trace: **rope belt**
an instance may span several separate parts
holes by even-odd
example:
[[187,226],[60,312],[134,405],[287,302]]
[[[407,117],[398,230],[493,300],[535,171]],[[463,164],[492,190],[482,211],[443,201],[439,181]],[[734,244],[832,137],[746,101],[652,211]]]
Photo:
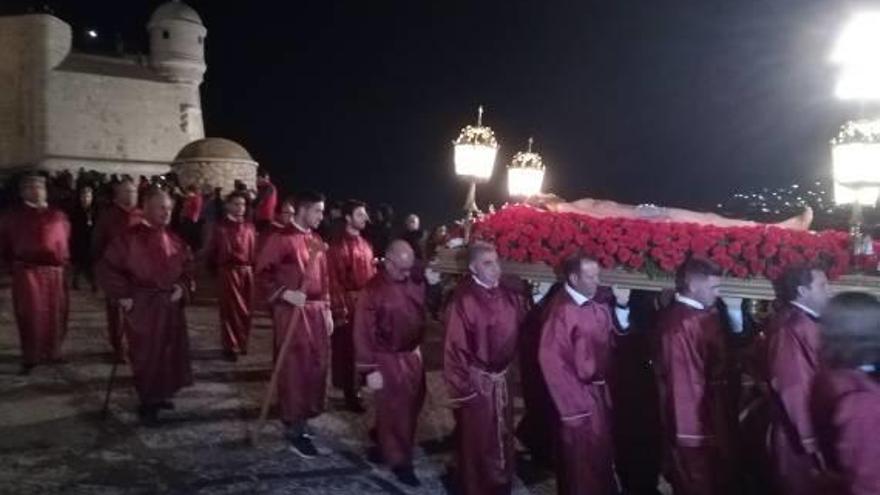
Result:
[[506,465],[504,438],[505,429],[506,429],[505,413],[509,398],[508,386],[506,377],[507,373],[507,369],[497,372],[490,372],[477,368],[471,368],[476,380],[477,387],[480,394],[486,396],[492,396],[496,412],[496,427],[497,443],[499,455],[499,460],[502,467]]

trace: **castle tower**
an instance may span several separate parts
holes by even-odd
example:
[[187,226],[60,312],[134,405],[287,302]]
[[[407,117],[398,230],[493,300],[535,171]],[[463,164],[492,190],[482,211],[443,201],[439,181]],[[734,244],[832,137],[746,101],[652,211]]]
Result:
[[198,13],[187,5],[177,0],[173,0],[159,6],[150,18],[147,27],[150,39],[150,62],[156,71],[174,82],[193,84],[197,87],[202,81],[203,75],[206,70],[205,53],[205,40],[207,31]]

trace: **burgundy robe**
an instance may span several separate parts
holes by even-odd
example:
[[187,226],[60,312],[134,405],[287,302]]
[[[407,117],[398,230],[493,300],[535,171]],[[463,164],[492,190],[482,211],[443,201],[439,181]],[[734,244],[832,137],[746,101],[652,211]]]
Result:
[[69,293],[65,284],[64,269],[69,260],[69,247],[70,225],[65,214],[59,210],[50,207],[40,208],[23,205],[7,213],[0,226],[0,253],[4,262],[10,265],[12,274],[12,302],[20,337],[23,365],[28,366],[60,359],[62,343],[67,331]]
[[[332,323],[329,308],[329,287],[324,243],[316,233],[302,230],[296,226],[288,225],[274,230],[267,234],[264,243],[257,256],[256,275],[269,304],[274,328],[274,340],[276,359],[287,333],[295,332],[287,350],[278,382],[278,393],[282,421],[288,424],[296,424],[322,413],[325,407],[326,385]],[[301,290],[307,295],[307,304],[302,308],[294,307],[280,298],[283,290]],[[302,319],[308,319],[309,325],[308,330]]]
[[520,382],[524,405],[524,413],[516,429],[517,438],[529,449],[533,459],[550,465],[555,455],[558,422],[557,413],[543,376],[539,362],[539,351],[543,326],[555,295],[565,286],[561,283],[557,283],[550,288],[540,302],[533,306],[526,316],[520,332],[518,347]]
[[333,385],[351,394],[355,394],[355,364],[354,343],[352,333],[352,324],[357,300],[361,291],[376,273],[371,245],[360,235],[354,235],[344,232],[331,244],[327,253],[327,262],[329,275],[331,308],[335,327],[332,337],[332,353],[331,360]]
[[425,397],[425,373],[420,349],[425,327],[425,283],[409,278],[403,281],[394,281],[383,271],[373,277],[361,293],[354,315],[354,336],[357,370],[367,373],[378,370],[383,378],[383,388],[375,393],[376,412],[375,416],[377,440],[384,459],[392,467],[411,466],[417,422]]
[[612,494],[616,492],[613,468],[613,448],[611,432],[611,404],[609,387],[606,381],[610,376],[615,326],[609,305],[592,300],[579,306],[564,288],[556,293],[548,311],[548,317],[543,327],[539,353],[540,366],[559,415],[559,457],[557,461],[557,479],[558,493],[568,495]]
[[[141,223],[143,216],[142,212],[139,208],[125,209],[114,202],[108,209],[98,216],[93,233],[92,249],[94,262],[99,262],[110,242],[133,226]],[[121,311],[114,299],[108,297],[105,304],[106,308],[108,339],[117,360],[123,360],[127,353],[125,341],[125,335],[129,332],[125,327],[125,320]]]
[[227,216],[214,223],[203,256],[210,267],[217,270],[220,289],[219,306],[221,329],[221,341],[223,349],[228,352],[247,353],[249,336],[251,328],[254,294],[254,275],[253,266],[255,259],[256,231],[253,223],[242,221],[234,221]]
[[728,482],[727,468],[730,461],[728,449],[725,390],[726,366],[726,348],[719,315],[714,309],[700,310],[676,301],[658,316],[657,330],[660,340],[660,353],[657,368],[662,417],[668,449],[667,477],[673,485],[676,495],[718,495],[726,493]]
[[880,417],[880,386],[863,372],[851,370],[819,371],[812,388],[810,403],[811,414],[820,449],[829,469],[824,478],[825,482],[819,492],[823,495],[875,495],[880,493]]
[[766,437],[769,457],[776,490],[783,495],[810,494],[815,483],[813,471],[816,467],[812,457],[818,450],[809,410],[809,394],[813,379],[818,370],[819,328],[814,318],[801,309],[791,304],[784,304],[769,321],[766,331],[768,337],[766,369],[772,403],[770,429]]
[[516,355],[517,333],[527,311],[525,290],[504,282],[496,288],[488,289],[478,284],[472,276],[466,276],[458,286],[449,305],[447,315],[443,374],[454,404],[458,438],[456,454],[459,490],[465,495],[484,495],[505,494],[511,491],[514,466],[512,426],[513,417],[512,404],[509,399],[507,370]]
[[[107,295],[114,300],[133,299],[133,308],[122,316],[127,322],[128,355],[134,377],[134,383],[142,404],[150,405],[167,400],[181,388],[192,383],[191,363],[189,353],[189,342],[184,306],[193,287],[192,270],[192,256],[188,245],[168,228],[153,226],[143,222],[131,228],[110,243],[97,267],[98,280]],[[170,301],[175,286],[181,286],[185,297],[177,302]]]

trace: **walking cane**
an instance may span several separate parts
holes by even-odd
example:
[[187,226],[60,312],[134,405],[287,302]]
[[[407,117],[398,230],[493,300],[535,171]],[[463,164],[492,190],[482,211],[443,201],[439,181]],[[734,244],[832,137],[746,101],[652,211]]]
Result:
[[[106,419],[109,412],[109,405],[113,387],[118,368],[119,362],[118,356],[114,356],[113,363],[107,385],[101,415],[101,419]],[[124,329],[127,322],[127,318],[124,310],[121,306],[117,306],[119,320]]]
[[[265,425],[271,403],[275,396],[278,381],[284,360],[286,356],[286,351],[292,341],[292,337],[296,329],[296,321],[298,316],[302,319],[304,330],[311,336],[311,327],[303,309],[297,307],[293,309],[299,314],[295,314],[291,320],[287,333],[279,349],[269,384],[263,399],[259,416],[255,429],[251,431],[250,440],[251,444],[256,444]],[[316,253],[323,250],[323,246],[316,243],[309,247],[309,258],[303,271],[304,275],[309,272],[317,261]],[[299,290],[302,290],[303,279]]]
[[310,324],[304,312],[301,308],[295,308],[297,313],[292,319],[287,334],[279,349],[269,384],[263,399],[259,416],[256,427],[251,433],[251,443],[256,444],[264,427],[273,398],[274,399],[280,374],[286,355],[286,351],[292,341],[292,337],[296,330],[296,322],[298,315],[301,319],[306,333],[311,334],[311,329]]

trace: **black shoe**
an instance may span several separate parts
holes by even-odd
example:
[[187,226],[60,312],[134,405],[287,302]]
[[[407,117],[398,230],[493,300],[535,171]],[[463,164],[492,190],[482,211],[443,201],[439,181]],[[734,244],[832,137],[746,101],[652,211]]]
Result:
[[18,374],[20,376],[26,376],[30,375],[31,372],[35,366],[36,365],[30,364],[22,364]]
[[227,350],[223,352],[223,357],[226,361],[231,362],[237,362],[238,358],[238,355],[233,351],[232,351]]
[[366,459],[369,463],[373,464],[380,465],[384,464],[384,458],[381,453],[378,447],[373,446],[368,449],[366,455]]
[[310,439],[302,435],[301,436],[289,439],[290,446],[290,450],[294,453],[305,459],[312,459],[318,456],[319,453]]
[[138,415],[141,422],[145,427],[155,427],[159,425],[159,419],[158,414],[159,408],[155,405],[141,405],[138,409]]
[[156,404],[156,407],[161,410],[174,410],[175,406],[173,402],[169,400],[165,400],[167,401],[162,401]]
[[398,481],[403,484],[412,487],[418,487],[422,485],[411,466],[400,467],[392,468],[392,472],[397,480]]

